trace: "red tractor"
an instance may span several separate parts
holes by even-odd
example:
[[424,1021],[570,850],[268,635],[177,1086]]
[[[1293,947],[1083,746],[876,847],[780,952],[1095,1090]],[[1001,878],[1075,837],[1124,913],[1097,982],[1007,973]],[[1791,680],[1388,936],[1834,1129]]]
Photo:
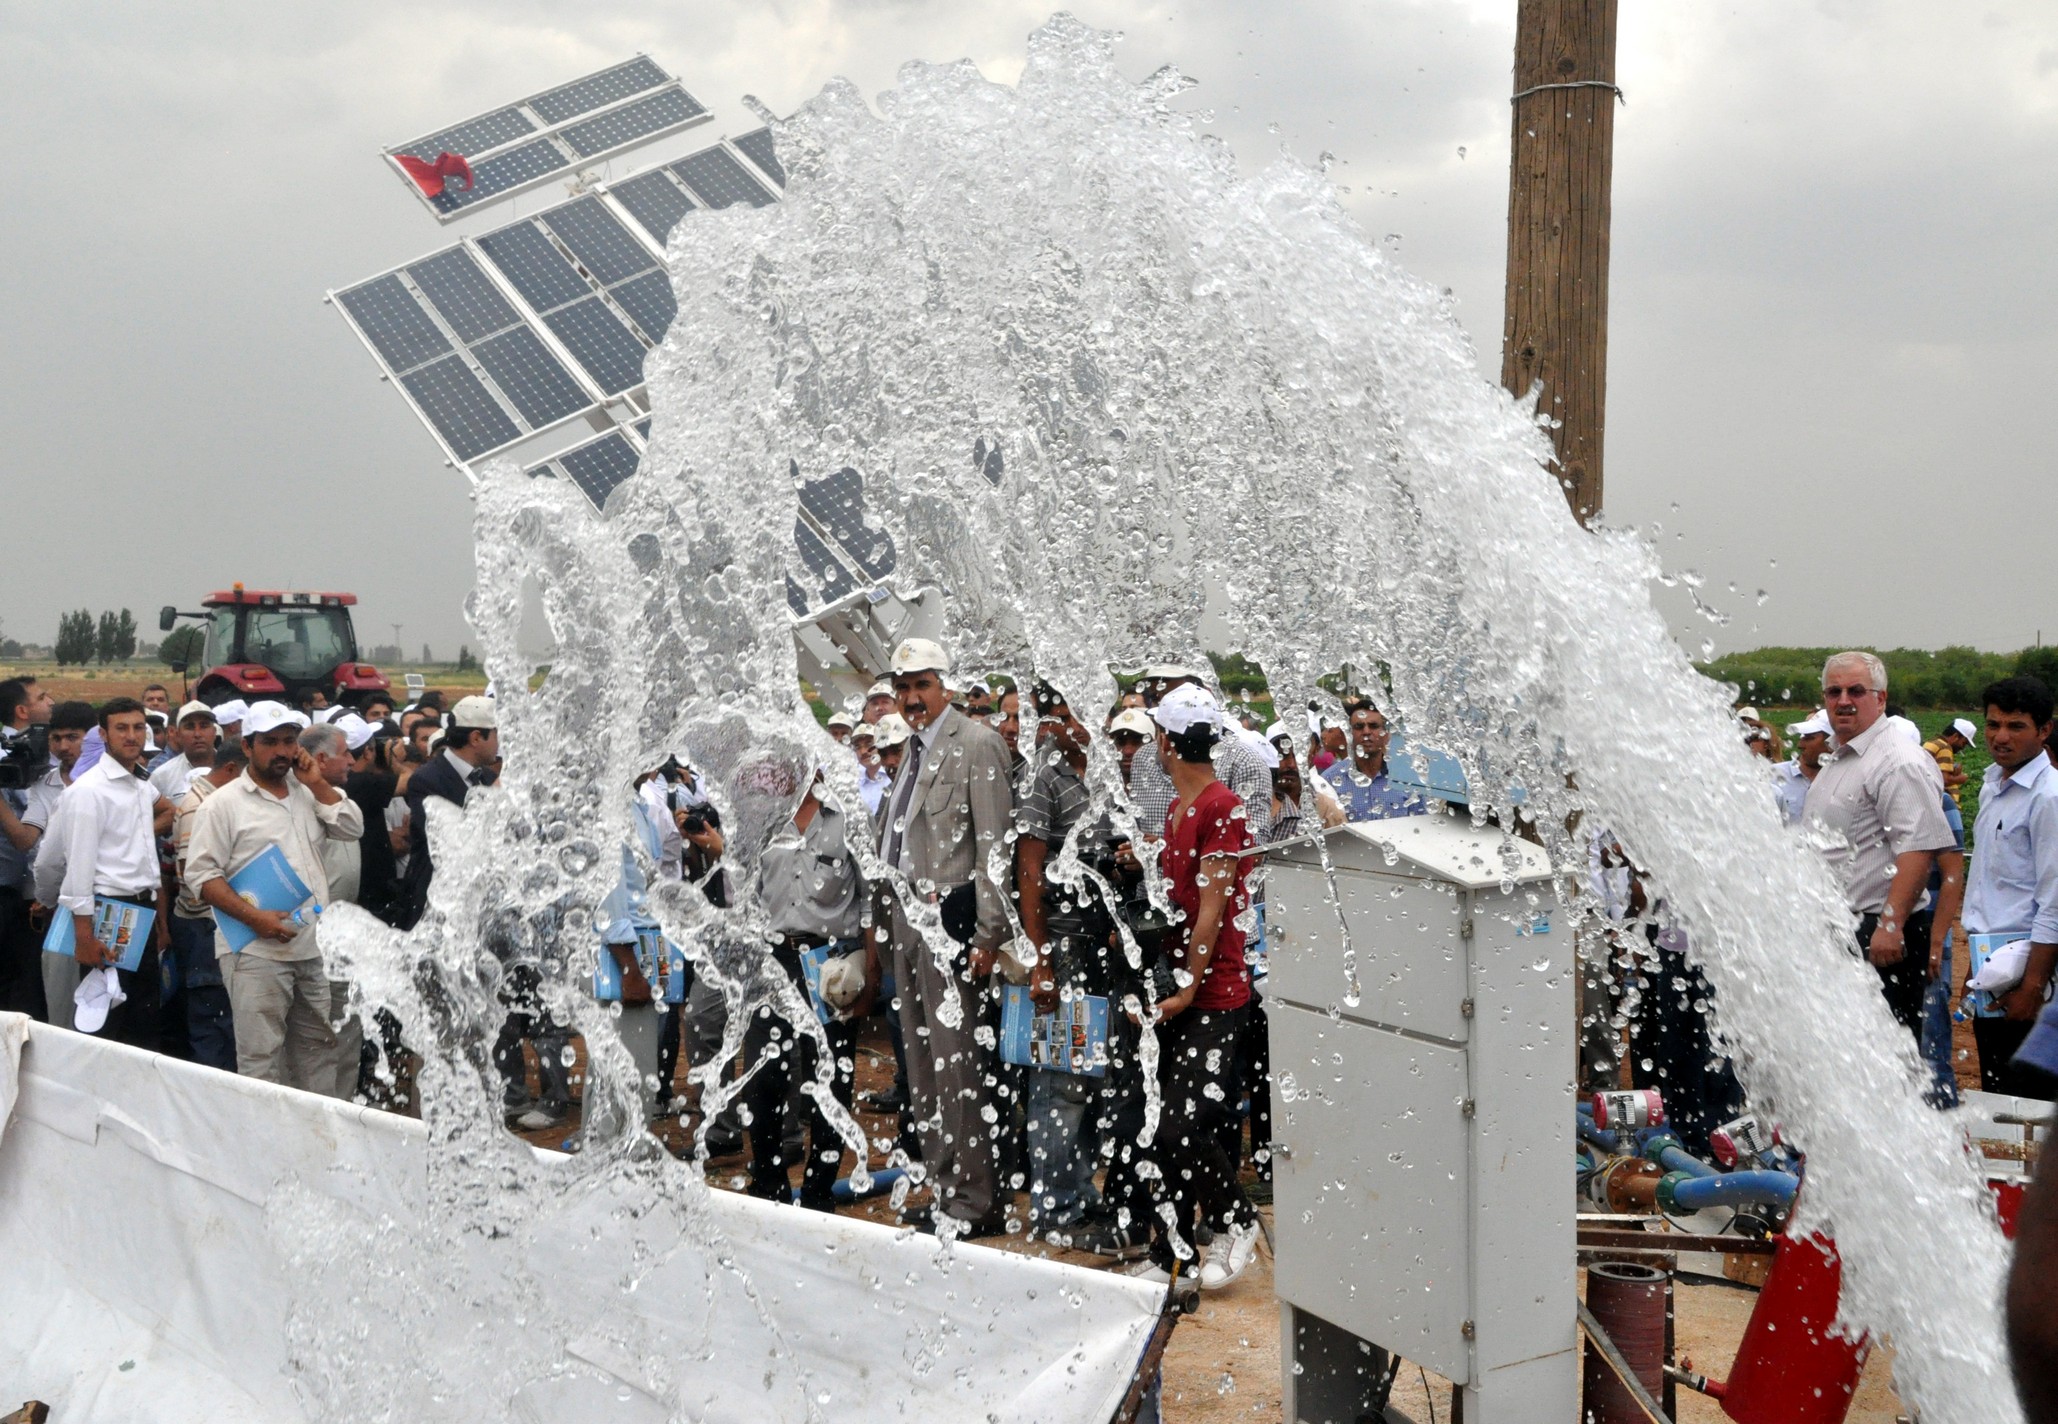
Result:
[[350,609],[357,601],[355,594],[247,590],[240,582],[203,600],[204,612],[182,612],[169,605],[161,609],[160,630],[170,631],[179,618],[203,619],[204,643],[199,658],[172,665],[184,675],[190,662],[206,669],[191,686],[192,695],[213,706],[229,700],[275,699],[294,705],[308,690],[319,689],[331,704],[360,706],[374,693],[389,693],[391,683],[373,666],[360,662]]

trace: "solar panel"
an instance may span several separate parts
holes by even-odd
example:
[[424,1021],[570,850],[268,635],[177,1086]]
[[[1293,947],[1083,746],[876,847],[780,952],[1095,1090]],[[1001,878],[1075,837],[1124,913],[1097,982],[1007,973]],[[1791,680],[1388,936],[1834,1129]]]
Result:
[[432,160],[445,151],[468,157],[517,140],[537,126],[516,107],[511,106],[428,136],[392,151]]
[[734,146],[746,156],[761,171],[771,178],[783,188],[786,184],[786,173],[777,158],[772,136],[768,128],[761,128],[733,140]]
[[724,149],[717,147],[702,151],[670,166],[707,207],[718,209],[738,203],[761,207],[776,201],[776,197],[749,175],[740,162]]
[[590,405],[592,401],[532,328],[521,326],[472,347],[473,354],[533,429],[547,426]]
[[641,456],[627,439],[617,432],[562,454],[556,461],[597,507],[603,506],[609,494],[637,471]]
[[396,275],[389,274],[339,294],[337,299],[389,368],[396,373],[403,372],[451,349],[448,341]]
[[640,57],[548,91],[527,102],[528,106],[548,123],[557,124],[669,81],[673,77],[647,57]]
[[521,432],[460,357],[452,354],[399,379],[458,461],[469,461],[518,437]]
[[789,574],[785,580],[787,601],[790,609],[796,617],[805,617],[809,609],[801,588]]
[[829,534],[862,572],[874,579],[885,577],[895,569],[898,558],[890,535],[865,529],[863,518],[863,480],[857,470],[846,467],[825,478],[802,483],[797,498],[802,510]]
[[570,163],[556,145],[546,137],[472,164],[475,186],[468,191],[459,183],[448,185],[442,194],[428,200],[441,213],[451,213],[493,198],[514,188],[569,167]]
[[520,323],[521,318],[481,269],[468,251],[454,247],[408,267],[405,271],[461,340],[469,344]]
[[479,245],[527,302],[542,313],[592,294],[592,288],[550,240],[531,222],[525,221],[481,237]]
[[611,187],[610,192],[662,248],[666,243],[675,224],[693,208],[692,201],[668,174],[659,169]]
[[610,289],[610,295],[628,313],[645,335],[654,343],[662,340],[676,313],[676,300],[671,286],[669,272],[656,270]]
[[802,591],[818,590],[820,603],[833,602],[857,589],[857,580],[806,522],[796,519],[794,535],[802,564],[810,576]]
[[600,198],[588,196],[542,213],[541,220],[557,235],[594,277],[607,286],[653,268],[657,259],[610,213]]
[[646,443],[649,441],[653,422],[649,417],[635,423],[634,428],[638,434]]
[[645,348],[598,296],[546,315],[545,321],[603,391],[609,395],[616,395],[640,383]]
[[561,131],[562,138],[580,156],[589,157],[609,151],[684,124],[706,113],[706,109],[683,90],[674,87],[573,125]]

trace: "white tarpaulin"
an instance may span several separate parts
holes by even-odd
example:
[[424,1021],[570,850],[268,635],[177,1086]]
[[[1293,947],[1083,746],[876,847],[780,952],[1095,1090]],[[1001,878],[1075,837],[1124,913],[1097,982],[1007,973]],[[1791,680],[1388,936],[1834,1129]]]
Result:
[[[687,1220],[579,1187],[565,1158],[566,1191],[525,1208],[552,1214],[549,1233],[523,1239],[522,1275],[558,1318],[596,1322],[590,1336],[545,1359],[504,1308],[504,1281],[435,1278],[445,1309],[434,1341],[402,1338],[411,1316],[379,1310],[378,1280],[360,1286],[367,1300],[337,1299],[365,1261],[384,1252],[404,1261],[428,1191],[426,1130],[418,1122],[213,1071],[0,1014],[0,1292],[10,1304],[0,1329],[0,1389],[49,1402],[62,1424],[150,1424],[154,1421],[284,1424],[316,1415],[315,1403],[344,1397],[323,1374],[344,1361],[423,1392],[414,1418],[597,1420],[974,1419],[1107,1421],[1118,1407],[1157,1320],[1161,1291],[1125,1278],[961,1243],[943,1258],[936,1242],[870,1224],[713,1192],[707,1214]],[[492,1386],[462,1393],[437,1354],[456,1343]],[[357,1318],[356,1353],[333,1327]],[[331,1229],[314,1237],[294,1229],[311,1221]]]

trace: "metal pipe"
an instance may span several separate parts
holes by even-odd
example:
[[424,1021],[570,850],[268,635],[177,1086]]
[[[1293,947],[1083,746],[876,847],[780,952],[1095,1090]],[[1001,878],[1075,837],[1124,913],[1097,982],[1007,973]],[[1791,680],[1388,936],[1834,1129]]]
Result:
[[1685,1215],[1712,1207],[1765,1203],[1784,1207],[1792,1203],[1798,1184],[1797,1179],[1788,1173],[1761,1170],[1700,1177],[1678,1172],[1669,1173],[1658,1182],[1655,1201],[1659,1210],[1668,1215]]
[[1718,1175],[1718,1169],[1687,1153],[1677,1137],[1670,1130],[1662,1128],[1649,1128],[1636,1133],[1636,1150],[1639,1155],[1657,1162],[1668,1171],[1685,1173],[1694,1176],[1710,1177]]

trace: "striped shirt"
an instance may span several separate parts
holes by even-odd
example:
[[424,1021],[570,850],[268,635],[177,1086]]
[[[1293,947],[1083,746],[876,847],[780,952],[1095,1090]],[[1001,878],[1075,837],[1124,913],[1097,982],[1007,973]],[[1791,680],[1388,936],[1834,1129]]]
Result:
[[[1270,840],[1272,783],[1271,772],[1261,756],[1233,732],[1226,731],[1214,747],[1212,756],[1216,776],[1243,800],[1246,811],[1245,821],[1252,843],[1263,844]],[[1161,766],[1154,747],[1148,744],[1138,752],[1131,769],[1130,786],[1138,832],[1147,837],[1160,837],[1176,797],[1169,773]]]

